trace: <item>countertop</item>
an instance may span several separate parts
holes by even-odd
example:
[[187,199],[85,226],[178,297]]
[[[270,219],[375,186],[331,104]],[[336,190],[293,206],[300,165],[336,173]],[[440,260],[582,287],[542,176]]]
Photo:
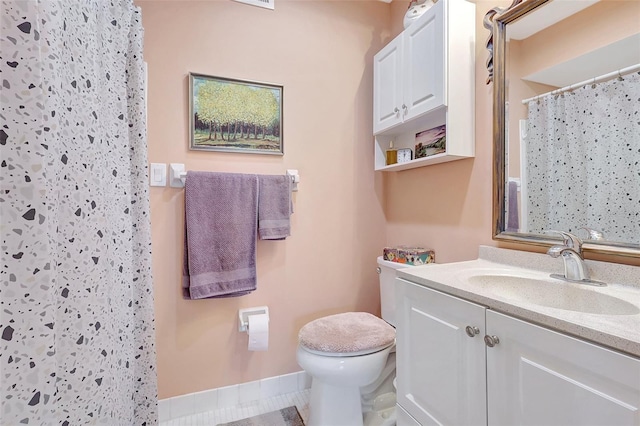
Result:
[[607,287],[596,287],[566,282],[557,280],[558,286],[578,286],[581,292],[585,291],[606,294],[625,301],[631,310],[625,314],[608,314],[579,312],[538,305],[527,301],[526,293],[516,299],[498,294],[484,286],[469,282],[469,274],[502,271],[509,274],[525,275],[534,279],[549,280],[549,273],[563,273],[562,259],[554,259],[547,255],[481,246],[479,258],[475,260],[445,264],[431,264],[397,270],[397,276],[408,281],[421,285],[476,303],[506,314],[571,335],[635,356],[640,358],[640,267],[593,261],[586,261],[591,277],[607,283]]

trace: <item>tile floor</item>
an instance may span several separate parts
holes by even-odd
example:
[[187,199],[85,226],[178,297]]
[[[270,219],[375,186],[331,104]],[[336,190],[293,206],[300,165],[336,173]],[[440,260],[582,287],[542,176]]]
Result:
[[215,410],[177,418],[164,422],[160,422],[160,426],[214,426],[218,424],[237,420],[273,411],[290,406],[295,405],[300,413],[302,418],[306,423],[308,416],[308,406],[310,389],[307,389],[299,391],[250,402],[242,403],[233,407],[222,408]]

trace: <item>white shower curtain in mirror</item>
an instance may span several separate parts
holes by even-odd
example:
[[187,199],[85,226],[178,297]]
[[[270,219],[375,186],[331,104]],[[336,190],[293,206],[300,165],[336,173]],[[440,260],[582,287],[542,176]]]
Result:
[[590,84],[561,95],[548,95],[528,103],[527,153],[528,221],[528,231],[538,233],[544,230],[562,230],[580,233],[581,226],[604,231],[605,239],[640,244],[640,73],[634,73],[594,85]]
[[152,425],[157,423],[157,398],[152,287],[150,265],[150,238],[144,80],[141,16],[131,0],[2,0],[1,31],[0,204],[2,247],[0,334],[0,425]]

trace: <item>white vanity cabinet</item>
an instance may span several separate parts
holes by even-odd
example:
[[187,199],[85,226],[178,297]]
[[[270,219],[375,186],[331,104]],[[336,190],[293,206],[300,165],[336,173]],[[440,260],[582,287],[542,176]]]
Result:
[[[486,425],[486,368],[484,336],[485,307],[399,279],[396,286],[397,316],[397,347],[396,351],[397,402],[421,425]],[[401,422],[399,417],[398,426],[412,424]],[[472,336],[467,335],[467,326]]]
[[488,425],[550,425],[566,426],[573,425],[640,425],[640,360],[573,337],[568,336],[488,309],[486,315],[487,334],[497,336],[500,342],[493,347],[487,347]]
[[[573,337],[490,310],[482,306],[399,278],[396,287],[398,305],[397,344],[397,402],[412,419],[422,426],[434,424],[469,425],[543,425],[547,426],[592,425],[640,425],[640,360]],[[415,425],[399,417],[398,426]],[[472,327],[477,327],[479,333],[475,334]]]
[[[373,131],[375,138],[375,169],[388,171],[399,170],[474,156],[474,104],[475,100],[474,73],[475,5],[465,0],[440,0],[374,56],[374,72]],[[447,126],[446,152],[400,164],[385,166],[385,152],[389,147],[389,142],[393,140],[395,148],[411,148],[415,155],[416,133],[443,125]]]

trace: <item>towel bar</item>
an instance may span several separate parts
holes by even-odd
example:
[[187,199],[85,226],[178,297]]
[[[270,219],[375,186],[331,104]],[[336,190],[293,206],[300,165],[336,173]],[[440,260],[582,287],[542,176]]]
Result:
[[[184,187],[185,182],[187,174],[184,164],[178,163],[170,163],[170,186],[173,187],[180,188]],[[300,178],[298,170],[292,169],[287,169],[286,174],[291,177],[292,185],[292,191],[298,191],[298,183],[300,182]]]

